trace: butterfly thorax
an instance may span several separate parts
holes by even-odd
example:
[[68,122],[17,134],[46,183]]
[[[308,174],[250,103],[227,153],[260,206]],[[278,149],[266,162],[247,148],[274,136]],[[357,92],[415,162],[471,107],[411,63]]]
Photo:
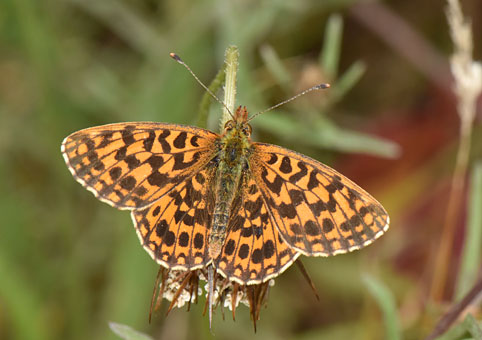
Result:
[[247,122],[247,112],[245,107],[239,107],[236,112],[234,119],[229,121],[225,124],[225,129],[219,141],[219,151],[216,157],[218,162],[215,179],[215,204],[212,225],[209,236],[208,245],[209,256],[214,259],[219,256],[227,234],[227,225],[231,211],[233,201],[236,195],[238,187],[242,178],[243,171],[246,171],[251,150],[251,142],[250,138],[251,128]]

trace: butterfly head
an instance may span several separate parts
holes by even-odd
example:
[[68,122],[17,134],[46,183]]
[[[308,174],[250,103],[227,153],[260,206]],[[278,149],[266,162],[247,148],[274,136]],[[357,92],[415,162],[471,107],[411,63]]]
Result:
[[239,106],[236,111],[234,116],[232,120],[227,121],[224,127],[224,135],[240,135],[240,137],[245,137],[249,138],[251,134],[252,129],[248,122],[247,123],[248,117],[248,112],[245,106]]

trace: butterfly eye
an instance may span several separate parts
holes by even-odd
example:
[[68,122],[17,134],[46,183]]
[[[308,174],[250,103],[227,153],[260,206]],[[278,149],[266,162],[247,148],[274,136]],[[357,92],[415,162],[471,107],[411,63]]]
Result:
[[235,125],[234,121],[230,120],[226,122],[224,128],[227,131],[229,131],[233,129]]
[[246,124],[243,128],[242,130],[243,132],[246,136],[250,136],[250,135],[252,131],[252,129],[250,125],[248,124]]

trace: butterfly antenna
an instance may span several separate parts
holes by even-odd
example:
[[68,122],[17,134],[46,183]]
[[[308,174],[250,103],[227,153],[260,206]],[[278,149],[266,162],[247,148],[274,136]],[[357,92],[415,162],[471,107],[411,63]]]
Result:
[[247,122],[251,121],[252,119],[261,114],[272,110],[283,105],[296,99],[312,91],[317,90],[330,88],[330,84],[324,83],[323,84],[319,84],[312,87],[301,92],[294,96],[275,105],[263,111],[257,113],[248,119]]
[[171,52],[169,56],[179,63],[185,67],[191,74],[200,85],[218,102],[224,106],[229,114],[234,120],[234,117],[232,113],[225,103],[218,98],[208,87],[201,82],[201,81],[186,63],[176,54]]

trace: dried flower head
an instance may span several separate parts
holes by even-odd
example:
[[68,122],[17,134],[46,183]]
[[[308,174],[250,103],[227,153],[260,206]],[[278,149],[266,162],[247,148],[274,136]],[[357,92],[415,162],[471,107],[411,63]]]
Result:
[[[163,298],[171,302],[167,312],[168,314],[175,307],[180,308],[187,304],[189,311],[191,303],[197,303],[199,296],[203,295],[203,291],[198,280],[205,281],[204,288],[204,293],[206,297],[206,304],[205,313],[208,306],[210,293],[207,269],[205,268],[191,271],[175,270],[169,270],[161,267],[159,271],[158,278],[152,299],[151,312],[159,309]],[[241,303],[249,307],[251,316],[256,330],[256,321],[259,320],[259,313],[262,305],[267,303],[267,295],[269,287],[274,285],[274,280],[270,280],[264,283],[252,285],[240,285],[239,283],[231,281],[216,273],[213,281],[212,306],[214,310],[220,305],[222,309],[227,308],[232,311],[233,320],[235,320],[235,312],[237,307]]]

